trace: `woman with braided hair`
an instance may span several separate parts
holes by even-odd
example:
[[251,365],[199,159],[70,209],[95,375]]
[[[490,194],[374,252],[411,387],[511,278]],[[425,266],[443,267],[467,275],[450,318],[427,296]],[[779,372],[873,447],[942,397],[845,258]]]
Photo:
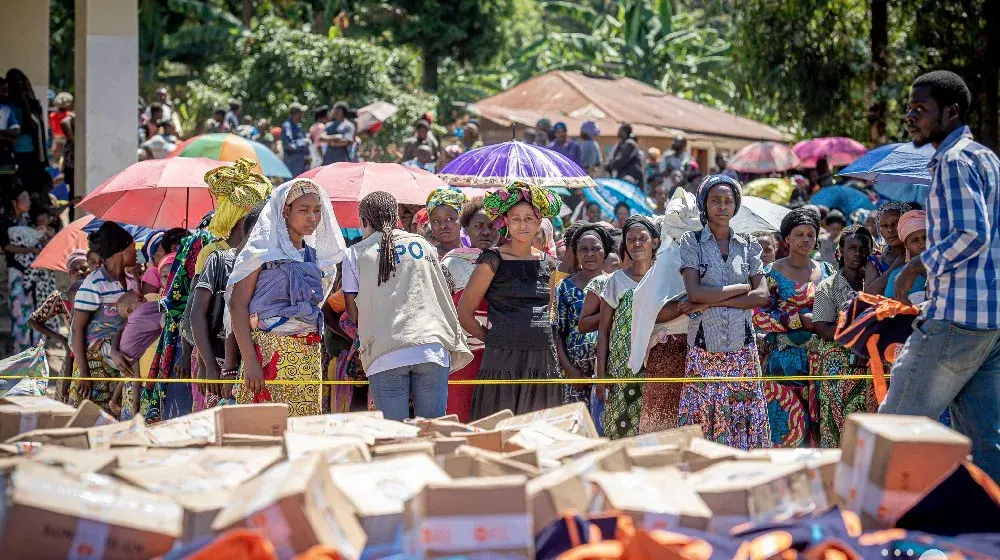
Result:
[[[557,216],[561,203],[550,191],[521,182],[516,182],[484,197],[484,210],[503,236],[510,240],[496,249],[485,249],[480,257],[459,303],[459,319],[466,332],[486,344],[478,379],[501,382],[494,385],[477,385],[473,394],[472,418],[481,418],[507,408],[520,414],[563,404],[563,388],[558,384],[503,384],[528,379],[553,379],[563,377],[555,349],[549,311],[550,294],[549,280],[557,268],[554,260],[532,246],[535,235],[541,226],[541,219]],[[488,303],[488,329],[476,319],[476,311],[484,297]]]
[[473,358],[458,320],[450,290],[438,258],[438,249],[421,236],[398,229],[397,200],[389,193],[377,191],[365,196],[358,205],[364,239],[347,250],[343,266],[343,288],[347,313],[358,326],[359,351],[374,405],[387,419],[402,420],[409,417],[411,396],[415,415],[429,418],[443,416],[446,410],[449,374],[466,366]]
[[345,243],[329,199],[321,187],[309,179],[294,179],[277,188],[268,199],[236,260],[227,282],[227,299],[229,303],[232,330],[242,358],[236,397],[238,403],[282,402],[288,404],[291,417],[321,414],[321,388],[319,384],[266,385],[271,380],[318,381],[322,379],[321,335],[324,325],[320,305],[323,300],[323,276],[335,274],[337,265],[344,257]]

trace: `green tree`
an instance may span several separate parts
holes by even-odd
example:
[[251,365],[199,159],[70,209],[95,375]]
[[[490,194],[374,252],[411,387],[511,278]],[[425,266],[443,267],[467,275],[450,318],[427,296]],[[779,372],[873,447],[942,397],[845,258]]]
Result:
[[439,84],[439,72],[442,60],[446,59],[477,64],[487,63],[505,49],[510,40],[508,29],[514,16],[514,0],[454,0],[444,3],[433,0],[393,0],[389,3],[400,16],[367,23],[375,29],[383,32],[392,43],[417,49],[420,53],[422,64],[422,86],[426,91],[435,92]]
[[313,107],[343,99],[353,107],[360,107],[378,100],[388,101],[398,105],[399,111],[365,146],[384,155],[390,145],[400,143],[409,133],[411,123],[435,105],[437,99],[415,89],[419,63],[412,54],[403,49],[381,47],[362,40],[327,37],[289,27],[282,19],[266,15],[251,34],[239,40],[233,49],[239,56],[210,65],[200,78],[191,82],[185,112],[191,116],[188,126],[208,117],[212,109],[232,97],[243,100],[243,114],[283,119],[290,104],[295,100]]

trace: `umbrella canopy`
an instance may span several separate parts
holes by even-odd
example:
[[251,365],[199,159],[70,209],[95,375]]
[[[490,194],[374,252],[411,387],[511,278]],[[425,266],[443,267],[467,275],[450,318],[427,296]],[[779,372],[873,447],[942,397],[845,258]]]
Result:
[[[400,204],[414,204],[425,205],[427,198],[432,191],[448,185],[438,177],[427,171],[394,163],[376,163],[372,162],[356,163],[341,162],[310,169],[299,177],[311,179],[325,188],[332,202],[335,214],[340,225],[345,228],[360,228],[360,219],[358,215],[358,203],[366,195],[375,191],[385,191],[393,195]],[[468,195],[481,194],[480,190]]]
[[802,168],[815,168],[818,160],[822,158],[826,159],[830,166],[838,167],[850,164],[866,153],[869,149],[854,139],[843,137],[826,137],[802,141],[792,146],[792,151],[800,158]]
[[580,166],[561,154],[545,148],[516,141],[510,141],[505,143],[486,146],[466,152],[447,164],[438,174],[441,179],[448,184],[460,187],[499,187],[507,185],[514,181],[522,181],[542,187],[593,187],[597,184]]
[[864,192],[848,185],[832,185],[834,186],[825,187],[811,197],[809,203],[817,205],[825,206],[832,209],[836,208],[842,211],[845,215],[849,216],[859,209],[874,210],[876,205],[869,196]]
[[889,200],[910,203],[919,203],[925,207],[930,187],[925,184],[881,181],[876,181],[873,185],[873,189],[881,196]]
[[795,190],[795,187],[788,178],[761,178],[749,182],[744,185],[741,192],[745,196],[752,196],[766,199],[776,204],[783,205],[788,204]]
[[767,173],[786,170],[801,167],[801,163],[798,157],[786,144],[767,142],[755,142],[746,146],[734,154],[728,163],[726,168],[745,173]]
[[45,269],[63,272],[68,272],[66,268],[66,259],[71,252],[78,250],[87,250],[89,246],[88,241],[88,233],[84,231],[84,227],[94,220],[94,216],[88,215],[70,222],[62,229],[45,245],[32,264],[31,268]]
[[378,101],[361,108],[357,110],[358,115],[357,120],[357,128],[358,132],[369,131],[367,130],[376,131],[380,128],[381,124],[393,116],[398,110],[397,106],[388,102]]
[[736,233],[751,234],[761,232],[779,232],[781,220],[791,210],[765,199],[752,196],[742,196],[740,208],[729,224]]
[[261,143],[246,139],[234,134],[226,133],[214,133],[193,137],[172,153],[170,157],[197,158],[208,158],[223,161],[233,162],[241,158],[248,158],[257,161],[260,165],[253,170],[269,177],[277,177],[290,180],[293,176],[287,166],[268,148]]
[[598,186],[594,189],[587,189],[584,193],[585,197],[589,191],[597,191],[602,199],[608,202],[611,208],[610,217],[614,215],[613,208],[622,201],[635,213],[651,217],[654,213],[654,208],[650,205],[645,195],[639,187],[627,181],[614,178],[601,178],[595,180]]
[[901,183],[930,184],[931,180],[928,166],[935,151],[934,147],[930,144],[918,147],[911,143],[886,144],[872,150],[841,171],[838,175],[856,178],[877,183],[883,181]]
[[207,212],[215,209],[216,204],[203,177],[210,170],[227,163],[204,158],[168,158],[138,162],[113,176],[88,195],[80,202],[79,207],[106,221],[113,221],[161,229],[176,227],[193,228]]

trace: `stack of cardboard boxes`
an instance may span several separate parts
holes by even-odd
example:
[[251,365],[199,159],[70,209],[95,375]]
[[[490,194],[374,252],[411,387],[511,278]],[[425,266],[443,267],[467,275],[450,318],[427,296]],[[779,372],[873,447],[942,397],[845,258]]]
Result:
[[352,413],[288,419],[285,405],[227,406],[147,426],[140,420],[115,424],[88,402],[77,410],[44,398],[0,398],[0,467],[5,495],[0,514],[0,558],[45,557],[149,558],[166,553],[174,546],[237,528],[257,528],[269,538],[281,558],[289,558],[318,544],[336,548],[344,558],[399,556],[409,558],[499,557],[532,559],[535,535],[570,509],[583,513],[621,512],[630,515],[639,529],[688,528],[723,534],[736,525],[791,517],[842,504],[860,513],[869,528],[887,527],[969,455],[968,439],[923,417],[851,415],[844,429],[843,450],[737,450],[703,439],[699,427],[688,427],[616,441],[601,439],[584,405],[577,403],[516,417],[508,411],[467,425],[451,417],[398,422],[383,419],[380,413]]

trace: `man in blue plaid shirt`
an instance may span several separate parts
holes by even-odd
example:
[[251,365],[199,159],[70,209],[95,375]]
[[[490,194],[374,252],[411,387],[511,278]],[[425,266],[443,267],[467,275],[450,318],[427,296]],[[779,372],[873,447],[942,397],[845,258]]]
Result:
[[927,201],[927,249],[903,267],[895,283],[896,294],[908,292],[915,278],[923,272],[927,275],[928,300],[894,367],[888,395],[879,412],[939,417],[946,407],[950,408],[954,428],[972,439],[974,462],[995,479],[1000,481],[1000,279],[1000,161],[992,150],[974,141],[970,130],[964,123],[971,100],[970,92],[962,78],[952,72],[937,71],[922,75],[913,82],[905,122],[913,142],[918,146],[931,143],[938,149],[929,163],[932,180]]

